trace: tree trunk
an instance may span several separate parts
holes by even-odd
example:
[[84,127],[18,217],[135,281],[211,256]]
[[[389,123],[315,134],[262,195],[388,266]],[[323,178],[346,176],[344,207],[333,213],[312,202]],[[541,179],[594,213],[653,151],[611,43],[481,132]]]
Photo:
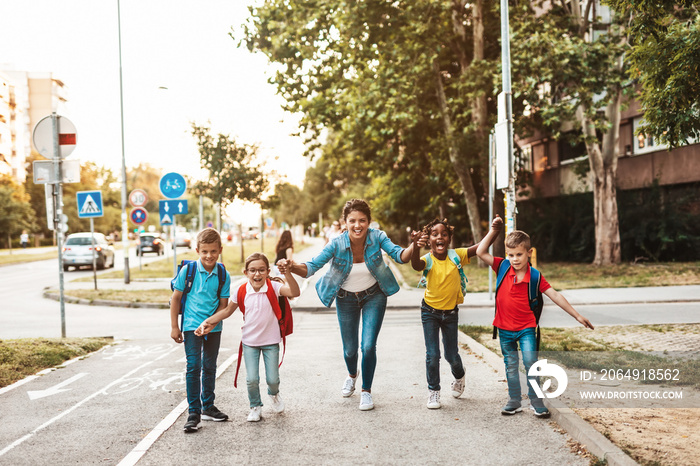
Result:
[[460,182],[462,188],[470,224],[475,243],[482,239],[480,214],[478,208],[478,201],[469,171],[465,164],[458,147],[447,104],[439,66],[436,58],[433,62],[433,66],[437,98],[442,119],[444,133],[448,144],[449,158],[455,172]]
[[[622,99],[622,92],[619,88],[611,97],[606,109],[606,116],[611,128],[603,134],[602,148],[598,142],[586,142],[590,165],[593,176],[594,218],[595,226],[595,250],[594,265],[603,265],[620,264],[621,258],[618,210],[616,195],[616,182],[617,162],[619,154],[619,136],[620,110]],[[593,123],[586,116],[584,107],[579,107],[577,115],[585,135],[591,141],[597,141]]]

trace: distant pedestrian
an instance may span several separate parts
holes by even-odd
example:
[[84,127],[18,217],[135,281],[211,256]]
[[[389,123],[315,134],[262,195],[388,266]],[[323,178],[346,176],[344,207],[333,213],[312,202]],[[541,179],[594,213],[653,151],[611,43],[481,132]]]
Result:
[[[293,260],[293,255],[294,245],[292,236],[291,231],[285,230],[281,234],[276,246],[276,256],[274,264],[276,264],[281,260]],[[277,266],[273,264],[273,275],[277,276],[280,275],[280,271],[278,270]]]
[[[280,413],[284,411],[284,405],[279,392],[280,379],[279,374],[279,352],[282,339],[279,323],[267,294],[270,287],[274,290],[275,295],[291,298],[299,296],[300,292],[297,282],[291,275],[288,260],[284,259],[279,262],[280,269],[287,279],[286,283],[278,278],[269,278],[270,268],[268,258],[263,253],[253,253],[246,259],[244,273],[248,279],[234,295],[228,306],[205,320],[197,331],[196,335],[204,335],[222,320],[232,315],[234,311],[240,307],[245,308],[241,339],[246,371],[246,379],[250,410],[246,421],[253,422],[260,421],[262,405],[259,386],[259,376],[260,356],[263,356],[268,393],[273,411]],[[237,302],[240,291],[244,291],[243,306]]]
[[[567,300],[550,285],[541,274],[529,264],[532,251],[529,235],[517,230],[508,233],[505,242],[506,259],[494,257],[487,250],[489,244],[499,233],[502,223],[501,217],[496,217],[489,232],[477,247],[477,256],[498,273],[504,275],[496,293],[496,314],[493,324],[499,335],[501,350],[504,357],[509,396],[509,402],[500,410],[503,415],[512,415],[521,411],[521,390],[519,372],[518,343],[521,351],[526,374],[537,360],[538,341],[537,332],[538,321],[530,305],[529,289],[532,276],[539,275],[540,279],[539,292],[547,296],[556,304],[573,317],[586,328],[593,329],[591,322],[576,311]],[[531,408],[537,417],[547,418],[551,415],[543,402],[536,394],[530,383],[528,393]],[[528,377],[528,381],[537,381],[536,377]]]
[[326,244],[336,238],[340,236],[342,233],[339,220],[335,220],[332,224],[328,230],[325,235],[326,239]]
[[226,421],[229,417],[214,406],[217,359],[221,340],[222,325],[215,326],[207,336],[196,335],[195,331],[204,320],[227,307],[230,294],[230,278],[228,271],[219,295],[219,269],[217,262],[222,250],[221,236],[214,228],[207,228],[198,233],[196,251],[199,256],[191,289],[187,294],[183,313],[182,330],[178,326],[178,315],[181,310],[181,300],[186,283],[187,267],[182,267],[176,278],[170,306],[171,328],[171,338],[177,343],[184,343],[187,363],[186,380],[187,397],[189,405],[189,415],[183,430],[188,433],[197,431],[201,419],[211,421]]
[[20,236],[20,240],[21,246],[24,250],[28,247],[29,243],[29,235],[26,230],[23,230]]
[[[426,349],[426,374],[428,386],[428,398],[427,407],[432,410],[441,408],[440,395],[440,332],[442,336],[445,358],[449,365],[454,379],[451,385],[451,395],[457,399],[463,394],[465,387],[465,370],[459,353],[458,342],[459,309],[458,305],[464,302],[467,280],[462,267],[476,254],[477,244],[467,248],[450,249],[454,227],[445,219],[436,219],[423,227],[421,232],[414,232],[411,236],[415,245],[411,259],[412,268],[417,271],[423,271],[427,269],[421,282],[427,287],[421,305],[421,317]],[[430,246],[430,252],[419,258],[420,247]]]
[[[341,389],[342,396],[349,397],[354,393],[358,372],[358,348],[362,348],[362,388],[359,409],[364,411],[374,409],[371,391],[377,360],[376,350],[377,340],[386,309],[387,297],[399,291],[399,284],[382,257],[382,251],[386,252],[396,263],[405,263],[410,259],[414,245],[404,249],[393,243],[383,231],[370,228],[371,216],[370,206],[363,200],[351,198],[343,207],[343,217],[348,229],[341,236],[325,245],[321,253],[309,261],[302,264],[294,264],[290,267],[294,273],[303,277],[310,277],[330,261],[330,270],[315,284],[320,301],[329,308],[337,297],[336,305],[345,361],[348,375]],[[361,343],[357,336],[362,320]]]

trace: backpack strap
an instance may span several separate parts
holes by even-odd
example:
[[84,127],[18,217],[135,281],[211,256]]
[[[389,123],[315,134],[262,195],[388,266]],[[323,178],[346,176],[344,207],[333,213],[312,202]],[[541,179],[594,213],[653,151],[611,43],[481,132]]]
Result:
[[528,295],[530,308],[535,315],[536,323],[536,348],[538,352],[539,350],[541,337],[541,333],[539,323],[543,306],[543,299],[541,291],[540,293],[541,274],[538,270],[531,266],[530,267],[530,280],[528,290]]
[[[245,306],[244,302],[247,290],[247,286],[248,282],[246,281],[238,288],[237,295],[237,303],[238,307],[243,315],[244,320],[245,318]],[[242,350],[243,352],[242,343],[242,339],[239,345],[239,351],[237,363],[236,371],[234,379],[234,387],[238,388],[237,387],[237,379],[239,371],[242,358]]]
[[[506,274],[511,266],[510,262],[506,259],[503,259],[499,265],[497,272],[496,281],[496,287],[495,294],[496,296]],[[494,325],[493,330],[492,338],[495,339],[497,338],[497,329]],[[496,315],[496,309],[493,314]]]
[[[267,290],[266,294],[269,300],[274,313],[278,322],[283,318],[282,311],[280,306],[278,297],[273,287],[270,279],[268,278],[266,282],[267,286]],[[279,363],[278,367],[281,367],[286,351],[286,336],[281,334],[283,345],[283,353]]]
[[448,256],[452,262],[456,265],[460,276],[460,283],[462,294],[466,295],[468,281],[464,271],[461,263],[461,259],[457,253],[455,249],[448,249]]
[[[184,316],[185,306],[188,294],[191,291],[193,284],[197,267],[197,261],[188,261],[186,264],[185,286],[182,294],[180,311],[181,317],[181,323],[180,327],[184,332]],[[185,264],[184,260],[181,264],[181,268]]]
[[428,273],[432,267],[432,255],[433,254],[430,253],[426,254],[425,259],[424,259],[426,263],[425,267],[422,272],[421,278],[418,283],[417,287],[426,287],[427,285],[427,277]]
[[[219,282],[219,284],[217,292],[217,298],[221,300],[221,295],[223,287],[226,281],[226,269],[223,263],[219,262],[217,262],[217,271]],[[218,305],[217,303],[217,307],[218,309]]]

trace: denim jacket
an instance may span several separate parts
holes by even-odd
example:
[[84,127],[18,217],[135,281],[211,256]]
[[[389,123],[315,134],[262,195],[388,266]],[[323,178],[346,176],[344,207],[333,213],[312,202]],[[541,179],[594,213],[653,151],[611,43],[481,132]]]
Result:
[[[308,271],[306,277],[310,277],[330,261],[330,269],[316,284],[317,294],[324,305],[330,307],[352,269],[353,258],[348,231],[329,242],[324,248],[321,253],[305,264]],[[364,260],[368,269],[379,285],[382,292],[388,296],[395,294],[400,288],[396,279],[382,256],[382,249],[397,263],[402,264],[401,255],[403,248],[393,243],[383,231],[369,228],[365,243]]]

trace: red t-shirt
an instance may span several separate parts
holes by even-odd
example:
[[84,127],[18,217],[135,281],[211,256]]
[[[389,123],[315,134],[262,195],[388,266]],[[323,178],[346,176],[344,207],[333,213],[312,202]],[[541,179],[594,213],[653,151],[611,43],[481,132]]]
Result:
[[[500,329],[511,331],[518,331],[532,327],[536,327],[536,320],[534,314],[529,306],[528,294],[528,290],[530,278],[530,272],[529,267],[523,280],[516,283],[516,274],[512,266],[506,274],[496,295],[496,313],[493,325]],[[541,275],[540,290],[543,293],[552,286]],[[500,264],[504,259],[502,258],[494,257],[494,262],[492,268],[497,272]]]

